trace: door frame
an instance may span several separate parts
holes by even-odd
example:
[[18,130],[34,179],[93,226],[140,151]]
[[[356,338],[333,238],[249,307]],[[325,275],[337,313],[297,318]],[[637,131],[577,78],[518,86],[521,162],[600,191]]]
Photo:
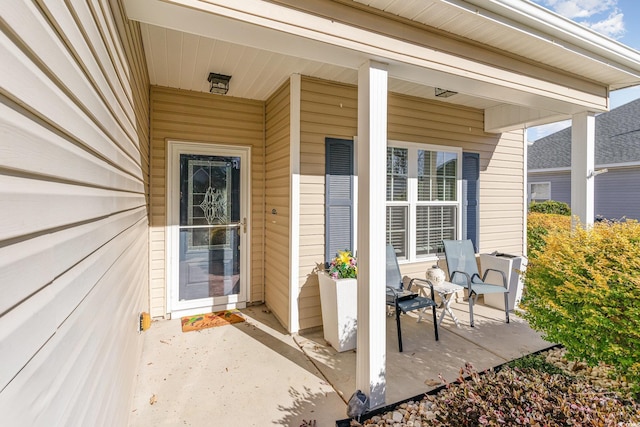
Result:
[[[200,142],[177,140],[167,140],[166,185],[165,268],[166,312],[172,318],[221,310],[237,308],[245,308],[250,294],[251,202],[251,146],[237,146],[206,142]],[[214,298],[210,297],[184,302],[178,300],[179,286],[178,282],[179,264],[179,225],[180,217],[179,198],[180,154],[185,154],[229,156],[236,156],[241,158],[240,208],[243,225],[240,235],[240,294]]]

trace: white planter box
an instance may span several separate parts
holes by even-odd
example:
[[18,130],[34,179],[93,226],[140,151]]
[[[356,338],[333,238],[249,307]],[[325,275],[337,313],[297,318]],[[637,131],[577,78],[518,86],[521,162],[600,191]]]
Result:
[[357,279],[340,279],[334,280],[325,271],[319,271],[318,276],[319,283],[324,334],[324,338],[337,352],[342,352],[356,348],[357,334]]
[[[525,267],[524,257],[506,254],[480,254],[480,259],[482,270],[482,275],[488,269],[493,269],[501,271],[505,274],[509,291],[509,306],[511,312],[518,307],[522,296],[523,284],[519,271],[523,271]],[[504,294],[484,294],[484,303],[492,307],[504,310]],[[502,285],[502,279],[498,273],[492,272],[487,275],[487,283]]]

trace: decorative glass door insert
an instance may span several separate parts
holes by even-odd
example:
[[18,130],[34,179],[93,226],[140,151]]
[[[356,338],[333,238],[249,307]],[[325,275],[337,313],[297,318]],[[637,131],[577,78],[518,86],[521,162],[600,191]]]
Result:
[[246,245],[246,201],[243,197],[247,178],[242,168],[248,163],[243,153],[214,146],[187,144],[181,145],[177,143],[172,147],[172,161],[169,175],[171,190],[169,223],[174,225],[170,227],[168,262],[169,272],[170,312],[243,303],[246,299],[244,270],[246,255],[242,252]]

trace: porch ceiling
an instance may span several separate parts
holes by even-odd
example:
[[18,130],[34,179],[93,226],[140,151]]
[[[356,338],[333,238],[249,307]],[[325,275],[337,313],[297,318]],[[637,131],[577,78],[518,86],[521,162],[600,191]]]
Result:
[[[496,131],[551,122],[585,110],[602,111],[608,109],[608,90],[640,83],[640,53],[527,2],[516,0],[348,0],[325,1],[295,0],[243,0],[241,8],[232,0],[124,0],[129,18],[140,21],[151,84],[203,92],[208,92],[208,72],[232,75],[229,96],[264,100],[292,74],[296,73],[356,85],[358,67],[369,59],[389,63],[389,91],[444,101],[485,110],[485,129]],[[458,95],[448,98],[435,98],[434,86],[457,91]],[[514,77],[521,80],[518,86],[507,80]],[[507,78],[494,76],[496,71],[505,72]],[[556,83],[555,76],[566,80]]]
[[[316,61],[188,33],[148,24],[142,24],[141,29],[151,84],[193,91],[209,92],[208,73],[215,72],[232,76],[228,96],[261,100],[265,100],[291,75],[295,73],[353,85],[357,84],[357,69],[349,68],[320,61]],[[389,77],[389,91],[434,99],[480,109],[484,109],[501,104],[500,102],[459,93],[453,98],[436,98],[434,87]]]

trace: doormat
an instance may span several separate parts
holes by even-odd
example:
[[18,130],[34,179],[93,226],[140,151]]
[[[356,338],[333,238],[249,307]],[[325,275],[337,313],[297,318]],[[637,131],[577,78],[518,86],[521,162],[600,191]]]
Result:
[[181,318],[182,330],[184,332],[193,331],[232,324],[246,321],[244,319],[238,310],[225,310],[213,313],[194,315],[196,316],[187,316]]

